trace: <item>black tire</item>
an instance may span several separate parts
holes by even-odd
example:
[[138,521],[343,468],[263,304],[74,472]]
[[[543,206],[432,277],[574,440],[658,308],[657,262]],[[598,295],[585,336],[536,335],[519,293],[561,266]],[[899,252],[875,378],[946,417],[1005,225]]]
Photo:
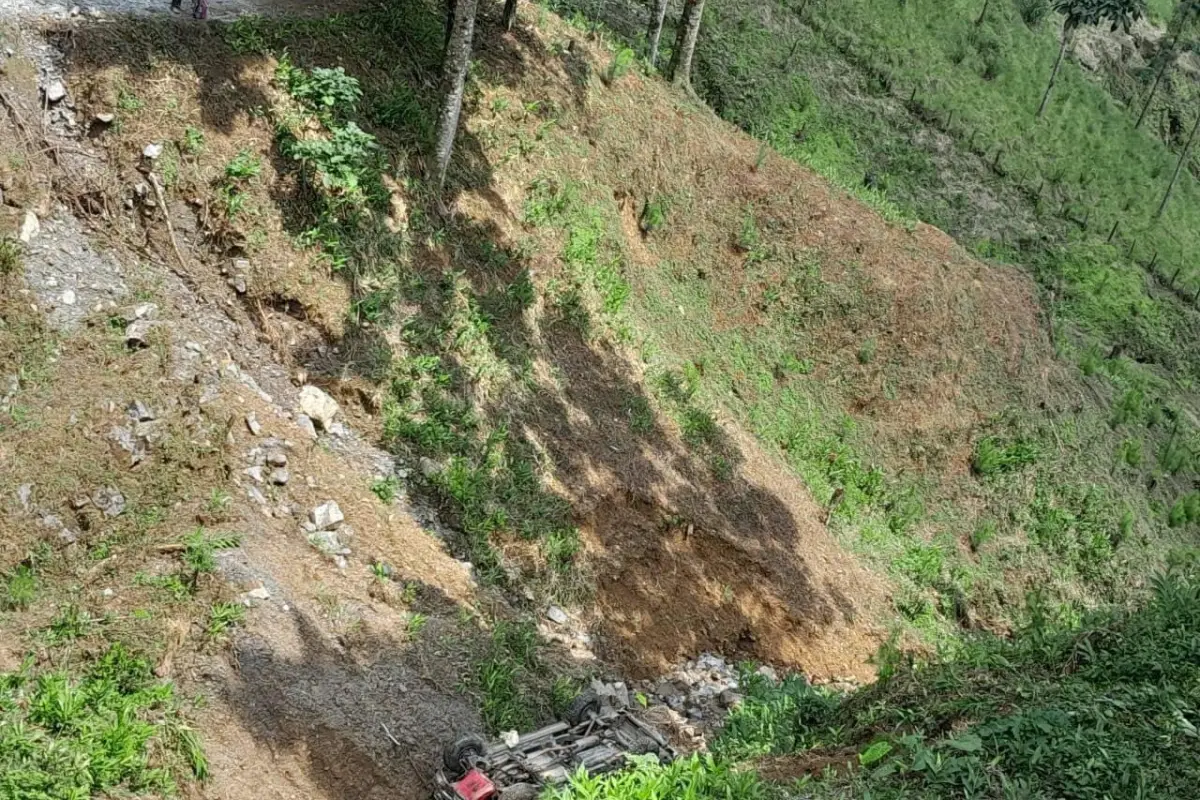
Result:
[[601,699],[593,690],[587,690],[576,697],[567,710],[564,716],[569,725],[576,726],[591,719],[592,716],[598,716],[601,711]]
[[487,743],[481,736],[470,734],[458,738],[443,747],[443,765],[448,777],[452,780],[456,780],[466,773],[473,765],[474,761],[481,758],[486,753]]

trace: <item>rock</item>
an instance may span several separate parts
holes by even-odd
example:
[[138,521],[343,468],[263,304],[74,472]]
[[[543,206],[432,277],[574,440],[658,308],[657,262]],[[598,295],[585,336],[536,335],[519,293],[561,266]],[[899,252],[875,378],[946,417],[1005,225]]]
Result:
[[163,145],[156,143],[151,143],[146,146],[143,151],[143,156],[148,159],[154,160],[160,157],[163,150]]
[[17,490],[17,497],[24,511],[29,511],[31,506],[30,504],[33,488],[33,484],[26,483],[19,486]]
[[259,600],[266,600],[270,599],[271,595],[270,591],[266,587],[261,586],[247,592],[246,596],[252,599]]
[[546,618],[558,625],[565,625],[569,619],[568,614],[560,607],[556,605],[552,605],[547,608],[545,614]]
[[101,487],[94,492],[91,498],[94,505],[108,517],[115,517],[124,512],[126,505],[125,497],[116,489],[112,487]]
[[248,290],[247,282],[244,276],[239,275],[229,279],[229,285],[239,294],[245,294]]
[[95,114],[94,119],[98,123],[106,125],[111,124],[115,119],[114,113],[104,112]]
[[28,244],[39,235],[41,229],[39,220],[36,214],[31,211],[26,211],[24,218],[19,230],[18,237],[21,242]]
[[248,497],[254,502],[259,505],[265,506],[267,502],[266,498],[257,487],[252,486],[248,488],[247,493]]
[[243,470],[243,473],[252,479],[256,483],[261,483],[263,480],[263,467],[258,465],[254,465]]
[[144,319],[152,319],[157,316],[158,306],[153,303],[143,303],[134,307],[132,311],[132,318],[126,317],[126,322],[131,322]]
[[318,435],[315,427],[310,417],[305,414],[298,414],[295,420],[297,424],[306,435],[312,439],[316,439]]
[[64,99],[67,95],[67,91],[64,83],[60,80],[53,80],[45,89],[46,100],[50,103],[56,103]]
[[271,451],[266,456],[266,463],[271,466],[276,467],[285,467],[288,463],[288,458],[286,454],[280,451]]
[[773,683],[777,683],[779,679],[775,670],[771,667],[767,665],[761,665],[756,671],[757,674],[766,678]]
[[60,302],[64,305],[71,306],[75,304],[77,299],[76,294],[73,290],[67,288],[60,296]]
[[340,408],[336,401],[323,391],[313,385],[305,385],[300,393],[299,402],[300,411],[323,429],[329,430]]
[[290,479],[290,475],[287,469],[279,468],[274,470],[270,473],[269,480],[273,485],[282,486],[287,484]]
[[515,730],[511,730],[501,733],[500,738],[507,748],[514,748],[518,744],[520,737],[519,733]]
[[312,509],[309,516],[310,520],[318,531],[323,531],[335,529],[343,522],[345,518],[341,510],[335,501],[330,500]]
[[141,401],[136,399],[127,407],[127,412],[131,418],[138,422],[154,421],[155,417],[154,413]]
[[720,693],[719,698],[721,705],[727,709],[731,709],[740,705],[742,701],[742,695],[731,689],[725,689]]
[[246,425],[250,433],[255,436],[260,435],[262,428],[260,423],[258,422],[255,414],[252,412],[246,415],[245,420]]
[[426,456],[422,456],[419,460],[418,465],[420,471],[425,478],[431,479],[442,472],[444,468],[442,464],[435,460]]
[[146,347],[149,343],[148,338],[152,325],[148,320],[138,319],[127,326],[125,333],[125,342],[126,346],[132,349],[138,349]]

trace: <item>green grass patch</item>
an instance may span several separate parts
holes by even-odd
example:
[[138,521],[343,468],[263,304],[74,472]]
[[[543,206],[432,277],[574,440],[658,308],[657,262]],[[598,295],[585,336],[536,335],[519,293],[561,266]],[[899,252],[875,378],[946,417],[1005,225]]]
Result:
[[96,796],[175,796],[186,781],[207,777],[207,763],[195,732],[184,723],[172,684],[155,680],[148,663],[116,644],[91,663],[72,671],[36,669],[30,660],[19,671],[0,674],[0,796],[14,800],[40,800],[44,798],[84,798]]

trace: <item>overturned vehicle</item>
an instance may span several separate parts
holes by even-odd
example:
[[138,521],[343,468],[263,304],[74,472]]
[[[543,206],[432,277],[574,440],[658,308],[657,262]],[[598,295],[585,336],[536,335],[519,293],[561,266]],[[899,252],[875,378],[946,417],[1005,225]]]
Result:
[[606,707],[595,692],[586,692],[577,698],[560,721],[533,732],[492,742],[474,734],[462,736],[444,747],[442,767],[435,776],[434,800],[534,800],[544,787],[565,784],[580,768],[592,775],[616,771],[626,766],[628,755],[654,754],[662,763],[673,760],[677,755],[663,735],[636,717],[631,710]]

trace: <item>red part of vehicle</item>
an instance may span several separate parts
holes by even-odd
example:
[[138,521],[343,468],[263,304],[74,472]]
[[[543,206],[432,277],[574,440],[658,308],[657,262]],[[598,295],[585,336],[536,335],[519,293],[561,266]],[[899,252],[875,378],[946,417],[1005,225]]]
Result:
[[463,778],[453,784],[456,794],[463,800],[491,800],[497,796],[495,786],[489,778],[477,769],[470,769]]

